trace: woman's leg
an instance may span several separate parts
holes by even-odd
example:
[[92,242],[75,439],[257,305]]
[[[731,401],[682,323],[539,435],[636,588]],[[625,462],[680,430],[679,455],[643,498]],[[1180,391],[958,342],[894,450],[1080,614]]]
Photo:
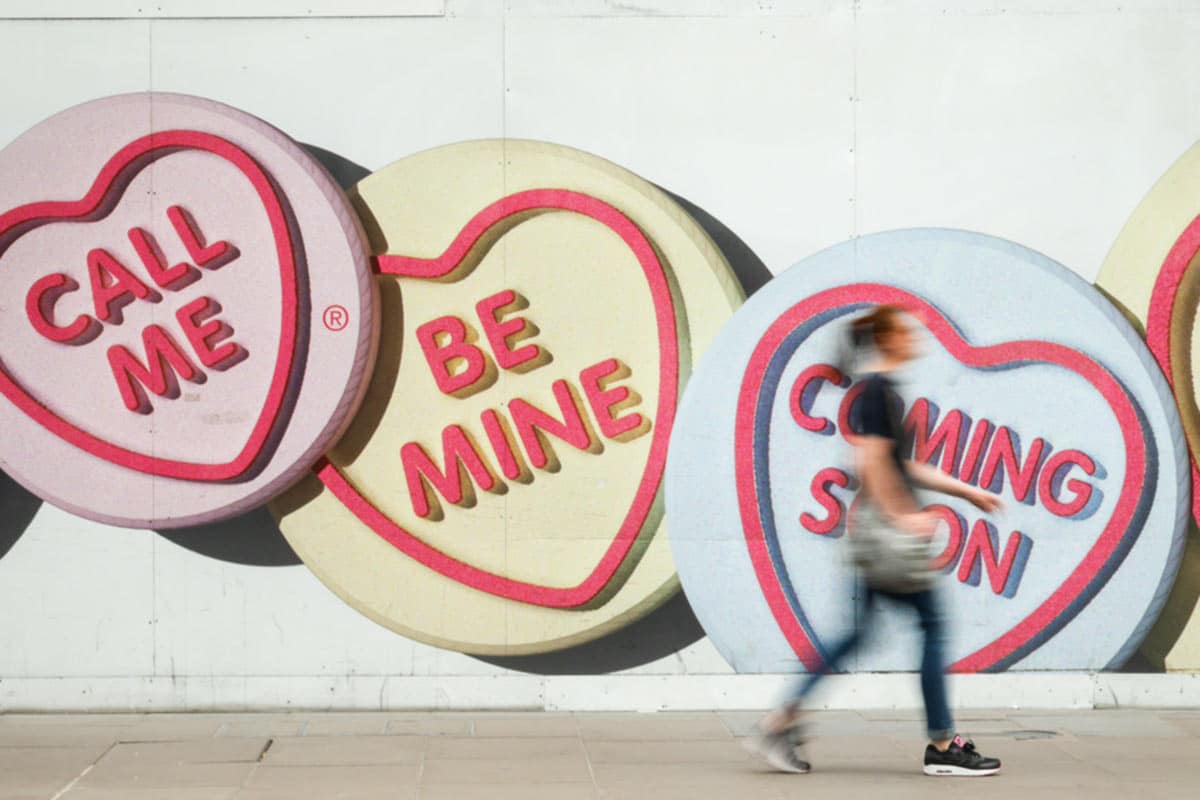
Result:
[[764,726],[770,731],[777,731],[787,728],[794,720],[798,713],[803,700],[809,695],[825,675],[838,670],[847,655],[857,647],[869,626],[873,614],[874,592],[864,584],[859,588],[863,599],[857,605],[857,613],[854,627],[836,643],[830,651],[820,670],[801,675],[793,684],[783,705],[764,720]]
[[923,648],[921,668],[921,684],[926,712],[929,738],[939,749],[943,749],[955,735],[954,724],[949,706],[946,688],[944,652],[945,636],[945,626],[936,591],[932,589],[910,595],[911,601],[919,616],[923,634]]

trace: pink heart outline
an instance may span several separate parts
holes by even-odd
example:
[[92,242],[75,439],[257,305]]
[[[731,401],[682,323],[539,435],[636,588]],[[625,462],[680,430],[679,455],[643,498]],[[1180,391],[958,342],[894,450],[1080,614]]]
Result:
[[659,342],[659,398],[649,456],[631,506],[614,538],[592,572],[574,587],[557,587],[516,580],[474,566],[430,546],[391,519],[361,495],[332,463],[325,459],[314,468],[323,484],[367,527],[402,552],[431,569],[466,586],[507,599],[544,607],[575,608],[587,604],[608,585],[632,548],[658,494],[665,466],[667,445],[677,405],[679,366],[675,308],[665,269],[653,247],[641,230],[618,209],[590,195],[563,189],[534,189],[511,194],[488,206],[473,216],[441,255],[431,259],[389,255],[376,257],[381,273],[429,279],[451,274],[486,233],[516,215],[539,210],[569,211],[592,218],[617,233],[635,255],[646,278],[654,305]]
[[[1180,404],[1171,362],[1172,348],[1171,333],[1172,323],[1178,313],[1176,307],[1183,281],[1192,260],[1200,250],[1200,216],[1197,216],[1181,233],[1163,261],[1153,287],[1147,317],[1145,333],[1147,344],[1163,372],[1177,404]],[[1192,477],[1192,514],[1195,521],[1200,524],[1200,471],[1189,441],[1189,460]]]
[[127,144],[106,163],[84,197],[75,201],[41,201],[17,207],[0,216],[0,256],[15,241],[32,229],[60,221],[91,221],[104,218],[120,200],[120,195],[139,171],[160,158],[186,149],[211,153],[231,163],[250,181],[265,209],[271,226],[279,264],[282,290],[281,333],[272,379],[263,408],[242,450],[230,461],[214,464],[161,458],[120,447],[69,422],[32,396],[7,373],[0,361],[0,392],[47,430],[88,453],[125,468],[159,476],[199,482],[235,481],[258,463],[282,416],[298,340],[298,259],[284,204],[268,175],[249,154],[231,142],[213,134],[191,130],[171,130],[151,133]]
[[817,293],[789,308],[767,329],[750,357],[740,390],[735,428],[735,473],[743,533],[756,576],[780,630],[807,670],[818,671],[824,666],[816,647],[788,604],[768,552],[759,514],[760,501],[754,479],[754,435],[757,398],[770,358],[793,330],[822,313],[847,305],[886,304],[897,306],[916,317],[954,358],[968,367],[984,368],[1024,362],[1037,362],[1058,365],[1083,377],[1102,396],[1118,421],[1125,446],[1125,476],[1121,492],[1109,521],[1091,549],[1058,589],[1009,631],[948,667],[951,672],[972,672],[994,670],[1056,625],[1063,624],[1078,611],[1075,604],[1084,597],[1096,576],[1117,556],[1139,504],[1147,457],[1142,428],[1134,402],[1116,377],[1087,355],[1060,344],[1034,340],[1021,340],[976,348],[964,340],[953,324],[928,302],[904,290],[882,284],[864,283],[845,285]]

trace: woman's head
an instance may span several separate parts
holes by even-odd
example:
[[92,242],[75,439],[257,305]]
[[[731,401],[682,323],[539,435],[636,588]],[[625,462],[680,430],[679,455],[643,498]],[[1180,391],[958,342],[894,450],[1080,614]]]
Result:
[[851,334],[857,346],[873,345],[887,360],[899,363],[910,360],[918,354],[917,345],[917,337],[900,309],[889,305],[879,305],[867,314],[854,320],[852,324]]

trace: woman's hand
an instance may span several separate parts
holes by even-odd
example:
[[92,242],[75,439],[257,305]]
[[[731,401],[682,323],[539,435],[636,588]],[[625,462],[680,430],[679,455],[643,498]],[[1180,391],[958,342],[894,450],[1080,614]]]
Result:
[[939,469],[928,463],[906,461],[906,468],[914,481],[925,488],[959,497],[966,500],[987,514],[1003,510],[1004,505],[997,495],[954,478],[944,473]]
[[986,513],[992,513],[1004,510],[1004,505],[999,496],[985,490],[971,486],[970,491],[964,493],[963,497],[975,506]]

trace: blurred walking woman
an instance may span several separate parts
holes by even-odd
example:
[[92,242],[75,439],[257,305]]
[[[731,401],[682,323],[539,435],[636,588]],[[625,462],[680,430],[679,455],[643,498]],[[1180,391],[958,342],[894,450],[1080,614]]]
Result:
[[762,719],[757,746],[770,764],[786,772],[807,772],[810,766],[795,753],[801,704],[825,673],[838,670],[839,664],[857,645],[875,617],[875,605],[883,599],[915,611],[923,633],[921,680],[929,740],[924,755],[924,773],[937,776],[980,776],[998,773],[1001,761],[978,754],[973,743],[956,736],[945,687],[943,647],[944,627],[934,583],[930,545],[937,517],[921,509],[913,491],[916,485],[962,498],[987,513],[1001,508],[997,496],[953,478],[930,465],[902,459],[903,429],[892,374],[918,355],[916,334],[898,308],[881,305],[852,323],[851,334],[854,346],[866,359],[865,387],[852,415],[856,468],[862,489],[850,516],[848,541],[864,585],[862,624],[833,646],[823,670],[803,676],[786,703]]

